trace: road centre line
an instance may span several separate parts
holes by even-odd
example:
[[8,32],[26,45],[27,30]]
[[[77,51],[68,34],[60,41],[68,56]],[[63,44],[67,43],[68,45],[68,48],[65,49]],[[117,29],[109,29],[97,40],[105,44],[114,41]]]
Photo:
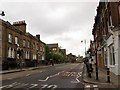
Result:
[[62,71],[58,73],[47,77],[45,80],[37,80],[40,81],[44,81],[44,82],[48,80],[50,78],[58,75],[63,72],[65,71]]
[[28,76],[30,76],[30,74],[25,75]]

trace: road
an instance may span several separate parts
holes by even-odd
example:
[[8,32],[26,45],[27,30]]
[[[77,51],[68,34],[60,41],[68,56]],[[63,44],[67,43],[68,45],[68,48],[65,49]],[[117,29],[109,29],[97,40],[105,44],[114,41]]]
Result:
[[86,86],[85,85],[83,82],[83,78],[84,64],[82,63],[76,63],[70,64],[70,63],[68,64],[60,64],[53,66],[49,66],[34,70],[20,72],[14,73],[4,74],[2,78],[3,78],[2,83],[2,87],[1,85],[0,89],[11,90],[9,89],[14,90],[12,89],[29,90],[34,89],[38,90],[51,89],[49,90],[63,89],[63,88],[68,90],[69,89],[71,90],[82,89]]

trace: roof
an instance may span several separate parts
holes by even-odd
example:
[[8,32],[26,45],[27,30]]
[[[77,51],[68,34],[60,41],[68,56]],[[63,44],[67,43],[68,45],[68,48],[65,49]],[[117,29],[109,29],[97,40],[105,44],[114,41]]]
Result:
[[58,43],[54,43],[56,44],[48,44],[46,45],[50,48],[57,48],[58,47]]

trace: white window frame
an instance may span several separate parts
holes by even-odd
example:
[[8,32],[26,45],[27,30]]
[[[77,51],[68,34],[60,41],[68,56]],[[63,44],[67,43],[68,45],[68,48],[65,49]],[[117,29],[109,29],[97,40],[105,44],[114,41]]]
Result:
[[27,46],[29,49],[30,47],[30,41],[28,41]]
[[33,43],[33,49],[35,49],[35,43]]
[[12,52],[12,58],[15,58],[15,49],[13,47]]
[[15,44],[18,44],[18,37],[16,35],[15,40]]
[[112,20],[112,16],[111,15],[109,16],[110,20],[110,25],[113,26]]
[[114,47],[115,46],[111,45],[109,47],[109,55],[110,61],[110,65],[115,65],[115,56]]
[[42,46],[40,46],[40,51],[42,51]]
[[37,58],[36,54],[34,52],[33,54],[33,60],[36,60]]
[[119,19],[120,17],[120,3],[118,6],[119,14]]
[[24,38],[23,43],[23,47],[26,47],[26,40]]
[[43,52],[45,52],[44,46],[43,48]]
[[8,34],[8,42],[11,43],[12,43],[12,34]]
[[36,50],[38,50],[38,43],[36,46]]

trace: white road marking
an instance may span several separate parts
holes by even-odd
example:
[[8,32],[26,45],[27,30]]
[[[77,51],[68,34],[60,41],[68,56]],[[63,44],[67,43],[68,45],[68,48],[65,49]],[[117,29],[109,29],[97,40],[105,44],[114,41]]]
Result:
[[76,81],[71,81],[71,83],[79,83]]
[[7,86],[6,88],[11,88],[20,84],[21,83],[14,82],[16,83],[13,83]]
[[37,80],[40,81],[46,81],[51,77],[48,77],[44,80]]
[[90,88],[90,85],[85,85],[85,88]]
[[50,85],[46,88],[50,88],[54,86],[55,85]]
[[20,88],[28,85],[29,84],[22,83],[21,84],[15,87],[16,88]]
[[30,74],[25,75],[28,76],[30,76]]
[[45,84],[47,85],[42,85],[41,89],[42,88],[45,88],[49,85]]
[[99,86],[97,85],[93,85],[94,88],[97,88]]
[[39,85],[37,84],[31,84],[32,86],[28,88],[33,88]]
[[61,73],[65,71],[62,71],[58,73],[47,77],[45,80],[37,80],[39,81],[43,81],[44,82],[48,80],[50,78],[60,74]]

